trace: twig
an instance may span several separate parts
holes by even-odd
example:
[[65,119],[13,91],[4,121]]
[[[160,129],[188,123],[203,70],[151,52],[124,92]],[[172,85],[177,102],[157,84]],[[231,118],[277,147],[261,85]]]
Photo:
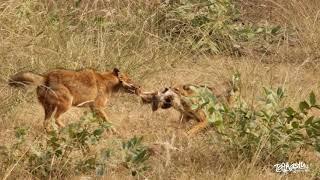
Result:
[[[24,157],[31,148],[33,146],[30,145],[29,147],[18,160],[6,174],[3,179],[4,180],[6,180],[11,174],[14,169],[22,159],[23,157],[24,159]],[[34,142],[39,138],[37,137]]]

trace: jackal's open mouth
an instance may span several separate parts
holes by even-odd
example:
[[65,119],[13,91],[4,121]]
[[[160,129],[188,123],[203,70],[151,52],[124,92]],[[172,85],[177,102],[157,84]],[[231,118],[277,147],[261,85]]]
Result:
[[164,97],[163,100],[161,107],[163,109],[167,109],[173,106],[173,101],[172,103],[173,100],[171,96],[166,96],[168,97]]
[[155,98],[158,94],[158,92],[157,91],[153,92],[143,92],[139,91],[138,90],[137,95],[141,97],[143,103],[147,103],[145,104],[152,103],[155,99]]
[[160,91],[148,92],[139,92],[138,94],[141,98],[143,103],[147,104],[151,104],[153,112],[160,108],[163,109],[167,109],[172,107],[173,105],[173,98],[174,98],[170,93],[168,94],[166,92],[170,90],[167,88],[163,91],[159,92]]

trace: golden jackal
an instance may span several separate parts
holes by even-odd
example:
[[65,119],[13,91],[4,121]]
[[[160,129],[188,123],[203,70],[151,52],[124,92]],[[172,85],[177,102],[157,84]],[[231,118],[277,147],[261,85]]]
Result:
[[27,85],[32,85],[37,86],[37,96],[39,101],[43,107],[45,112],[44,127],[47,128],[48,120],[52,115],[55,119],[55,123],[60,127],[64,127],[64,125],[58,117],[73,106],[81,107],[86,106],[90,107],[92,111],[96,112],[101,117],[105,120],[107,120],[106,114],[103,110],[111,93],[117,91],[121,88],[130,93],[136,93],[137,88],[126,75],[121,75],[119,69],[115,68],[112,72],[99,73],[90,69],[86,69],[78,71],[66,70],[59,69],[50,71],[43,75],[39,75],[31,72],[20,72],[12,76],[9,80],[9,85],[16,87],[23,87]]
[[208,92],[213,94],[217,98],[219,102],[230,104],[233,104],[235,100],[235,93],[238,94],[239,93],[237,88],[233,88],[229,82],[225,82],[215,88],[211,87],[192,85],[189,84],[185,85],[181,85],[164,89],[163,91],[149,92],[142,92],[139,90],[138,94],[142,99],[143,102],[152,104],[152,110],[155,111],[160,108],[167,109],[172,107],[181,113],[180,118],[182,120],[188,121],[189,119],[193,119],[199,122],[187,132],[187,136],[192,136],[207,127],[209,123],[205,113],[202,108],[198,109],[193,109],[192,105],[197,102],[190,101],[190,98],[197,96],[195,89],[200,89],[205,88]]

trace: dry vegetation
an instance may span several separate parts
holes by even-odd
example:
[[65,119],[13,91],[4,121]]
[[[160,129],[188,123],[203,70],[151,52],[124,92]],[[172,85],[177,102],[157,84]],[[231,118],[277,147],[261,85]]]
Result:
[[[94,162],[94,167],[70,165],[71,159],[89,163],[88,158],[100,153],[102,149],[109,149],[110,153],[104,163],[106,169],[102,177],[117,179],[247,179],[313,179],[320,178],[319,154],[313,148],[302,148],[290,151],[286,160],[290,162],[303,161],[310,165],[310,171],[306,173],[280,174],[274,172],[273,165],[276,161],[263,161],[258,150],[252,160],[240,154],[236,157],[230,155],[212,130],[188,140],[183,134],[187,125],[179,124],[178,115],[174,110],[153,112],[149,106],[141,105],[138,97],[126,94],[117,94],[110,101],[106,109],[115,127],[119,130],[121,137],[104,132],[97,145],[90,144],[90,151],[86,152],[81,148],[74,148],[75,152],[65,159],[54,156],[48,160],[49,170],[47,174],[41,172],[42,164],[31,166],[29,162],[31,153],[53,135],[47,135],[42,129],[43,111],[36,100],[34,90],[15,90],[8,87],[6,82],[9,76],[19,71],[29,70],[40,73],[55,68],[77,69],[92,68],[102,71],[118,67],[123,71],[127,71],[132,77],[147,90],[151,90],[186,82],[213,85],[230,78],[236,72],[240,72],[242,80],[242,96],[249,105],[256,106],[257,99],[262,95],[263,87],[282,87],[286,93],[284,104],[297,108],[298,103],[307,98],[310,92],[320,95],[319,67],[320,53],[320,1],[316,0],[233,0],[220,0],[213,13],[191,1],[178,1],[126,0],[119,1],[97,0],[92,1],[14,0],[1,0],[0,5],[0,122],[0,148],[13,147],[8,161],[8,154],[0,154],[0,177],[11,179],[53,179],[89,177],[96,177],[98,164]],[[128,165],[123,165],[128,149],[121,148],[121,143],[135,136],[144,136],[141,147],[153,152],[146,161],[132,162]],[[77,123],[85,110],[75,108],[62,116],[64,123]],[[142,164],[150,167],[140,171]],[[208,0],[194,2],[217,2]],[[16,149],[17,142],[23,143]]]

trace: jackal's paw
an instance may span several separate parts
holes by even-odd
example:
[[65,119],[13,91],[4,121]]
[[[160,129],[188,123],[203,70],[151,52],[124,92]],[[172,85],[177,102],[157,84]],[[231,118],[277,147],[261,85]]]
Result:
[[53,128],[49,126],[45,126],[47,127],[44,127],[44,130],[47,134],[48,133],[52,132]]
[[111,127],[107,130],[113,134],[113,135],[120,136],[120,135],[119,131],[115,128],[113,127]]

